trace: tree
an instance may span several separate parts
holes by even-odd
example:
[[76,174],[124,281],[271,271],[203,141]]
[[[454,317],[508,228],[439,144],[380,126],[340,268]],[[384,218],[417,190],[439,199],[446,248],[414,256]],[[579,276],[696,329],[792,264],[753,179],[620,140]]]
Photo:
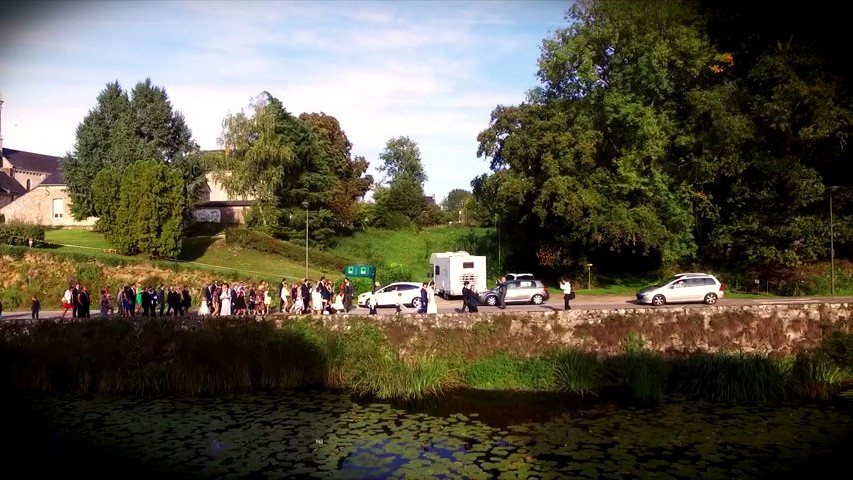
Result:
[[254,205],[247,217],[247,224],[279,237],[301,236],[305,229],[305,210],[301,203],[309,202],[309,233],[314,240],[324,245],[331,244],[335,234],[351,232],[356,222],[356,212],[352,206],[356,199],[364,195],[372,182],[372,177],[363,175],[368,166],[363,157],[350,158],[351,145],[336,119],[325,114],[302,114],[299,118],[289,114],[280,101],[264,91],[250,103],[248,110],[225,117],[220,144],[224,150],[212,160],[219,180],[227,191],[233,195],[256,199]]
[[410,225],[422,225],[425,206],[423,187],[426,177],[421,162],[419,150],[416,143],[407,137],[402,136],[387,141],[385,150],[379,155],[383,163],[377,170],[386,174],[386,178],[390,179],[387,189],[378,189],[374,197],[376,204],[376,214],[380,220],[380,224],[393,229],[400,228]]
[[97,173],[107,167],[121,168],[141,160],[159,160],[171,164],[197,148],[181,113],[173,110],[164,88],[153,85],[149,78],[135,86],[129,96],[117,82],[109,83],[97,98],[97,103],[78,126],[73,150],[60,160],[60,166],[72,201],[71,210],[74,217],[79,220],[96,214],[92,193],[92,181]]
[[457,212],[463,208],[466,201],[473,195],[469,191],[462,189],[453,189],[448,194],[446,198],[441,202],[441,206],[444,210],[452,212]]
[[377,169],[380,172],[385,174],[386,178],[382,182],[390,181],[402,174],[410,175],[413,179],[422,185],[427,179],[421,160],[419,148],[416,143],[408,137],[401,136],[387,141],[385,149],[379,156],[382,163]]
[[[98,174],[94,182],[93,195],[100,214],[99,224],[107,239],[120,253],[127,254],[145,253],[154,258],[174,258],[180,253],[185,211],[187,207],[184,194],[185,185],[180,171],[160,161],[148,160],[130,164],[120,175],[118,169],[107,169]],[[115,195],[116,200],[109,201],[109,195]]]

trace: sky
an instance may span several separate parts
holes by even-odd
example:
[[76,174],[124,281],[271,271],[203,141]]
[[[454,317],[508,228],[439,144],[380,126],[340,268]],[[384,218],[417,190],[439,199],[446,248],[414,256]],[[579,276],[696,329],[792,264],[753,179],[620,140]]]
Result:
[[373,175],[386,140],[405,135],[417,142],[428,179],[423,190],[440,201],[452,188],[470,189],[470,180],[488,169],[487,160],[477,157],[477,134],[488,127],[491,111],[498,105],[520,104],[528,90],[537,85],[537,61],[542,40],[564,25],[568,1],[238,1],[71,1],[0,3],[0,91],[3,97],[2,129],[3,147],[59,156],[73,149],[76,129],[108,82],[117,81],[127,90],[146,78],[165,88],[174,108],[182,113],[201,149],[216,149],[224,116],[247,108],[250,99],[265,91],[280,99],[289,113],[322,112],[336,117],[353,145],[352,154],[366,156]]

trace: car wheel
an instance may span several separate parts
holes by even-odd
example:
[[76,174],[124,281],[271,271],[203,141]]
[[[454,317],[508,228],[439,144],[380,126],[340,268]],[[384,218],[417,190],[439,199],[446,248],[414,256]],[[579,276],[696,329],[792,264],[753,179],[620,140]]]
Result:
[[489,306],[494,306],[497,304],[497,300],[495,296],[490,296],[486,298],[486,304]]
[[541,305],[543,302],[543,296],[539,294],[537,294],[532,297],[532,303],[535,305]]
[[712,305],[716,303],[718,299],[717,295],[713,293],[709,293],[705,295],[704,299],[704,303],[708,305]]
[[419,297],[415,297],[412,301],[411,303],[413,308],[417,308],[416,309],[420,308],[421,304],[421,300]]
[[653,297],[651,303],[655,306],[661,306],[665,304],[666,300],[664,296],[659,294]]

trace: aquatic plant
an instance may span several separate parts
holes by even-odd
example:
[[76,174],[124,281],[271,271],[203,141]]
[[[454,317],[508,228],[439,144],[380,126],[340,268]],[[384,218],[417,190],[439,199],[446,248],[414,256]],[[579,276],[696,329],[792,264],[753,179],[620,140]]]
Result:
[[631,398],[644,402],[658,402],[663,400],[667,389],[669,371],[667,363],[659,356],[652,352],[640,350],[632,350],[623,354],[611,357],[605,360],[605,369],[608,381],[624,390]]
[[474,388],[487,389],[515,389],[520,387],[519,376],[519,364],[518,360],[505,351],[501,350],[463,368],[461,373],[464,383]]
[[795,394],[804,398],[825,400],[830,398],[839,392],[843,375],[843,370],[823,355],[811,353],[799,353],[790,370],[790,385]]
[[594,354],[575,350],[567,350],[555,355],[553,368],[554,384],[558,390],[576,395],[582,396],[595,393],[602,379],[602,375],[599,362]]
[[682,378],[681,390],[691,396],[709,401],[735,403],[765,401],[784,398],[786,394],[784,374],[777,361],[764,355],[730,354],[704,354],[693,357],[686,362]]

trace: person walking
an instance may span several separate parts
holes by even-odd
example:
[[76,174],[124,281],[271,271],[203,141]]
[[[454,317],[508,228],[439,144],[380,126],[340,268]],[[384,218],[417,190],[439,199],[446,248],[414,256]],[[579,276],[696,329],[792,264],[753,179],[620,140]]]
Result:
[[183,316],[185,315],[190,316],[190,310],[192,303],[192,298],[190,293],[186,285],[182,286],[181,299],[181,306],[180,315]]
[[[36,296],[35,295],[32,297],[31,306],[31,318],[34,319],[39,319],[40,303],[40,302]],[[0,306],[0,313],[2,313],[1,308]]]
[[165,285],[161,283],[157,292],[157,303],[159,306],[159,316],[162,317],[164,316],[164,312],[166,305],[166,289]]
[[352,301],[354,292],[353,291],[353,287],[349,279],[350,278],[344,278],[344,296],[343,300],[344,306],[344,310],[348,313],[352,308]]
[[476,285],[472,284],[469,289],[468,294],[468,311],[471,313],[478,313],[479,299],[478,294],[476,290]]
[[571,282],[566,277],[561,278],[560,287],[563,292],[564,296],[564,310],[571,310],[570,302],[575,296],[572,290]]
[[300,288],[300,295],[302,299],[303,304],[302,313],[310,313],[311,307],[311,290],[308,279],[305,278]]
[[110,306],[109,303],[110,303],[108,295],[108,290],[101,288],[99,301],[100,317],[107,317]]
[[79,298],[80,288],[79,284],[75,284],[75,285],[71,287],[72,318],[78,318],[80,310]]
[[78,296],[80,300],[80,312],[78,312],[81,317],[86,318],[90,318],[90,297],[88,291],[86,287],[81,287],[80,292]]
[[288,284],[285,277],[282,281],[279,288],[279,294],[280,304],[279,313],[286,313],[290,303],[289,299],[291,292],[291,288]]
[[427,311],[428,298],[427,283],[422,283],[422,286],[420,290],[420,305],[417,311],[417,313],[425,314]]
[[462,292],[462,305],[460,313],[464,313],[468,309],[469,295],[470,294],[469,281],[465,280],[463,285]]
[[65,318],[66,314],[67,314],[68,310],[72,310],[72,319],[74,315],[73,292],[73,288],[70,284],[69,287],[64,293],[62,299],[62,303],[63,311],[62,318]]
[[499,288],[499,304],[498,308],[502,309],[506,309],[505,301],[507,288],[506,277],[500,277],[497,284]]
[[437,304],[435,298],[435,291],[434,282],[430,282],[430,283],[427,289],[428,297],[428,302],[426,312],[428,314],[437,314],[438,312]]
[[229,284],[225,283],[222,287],[222,290],[220,294],[220,307],[219,314],[222,316],[231,316],[231,295],[230,288]]

